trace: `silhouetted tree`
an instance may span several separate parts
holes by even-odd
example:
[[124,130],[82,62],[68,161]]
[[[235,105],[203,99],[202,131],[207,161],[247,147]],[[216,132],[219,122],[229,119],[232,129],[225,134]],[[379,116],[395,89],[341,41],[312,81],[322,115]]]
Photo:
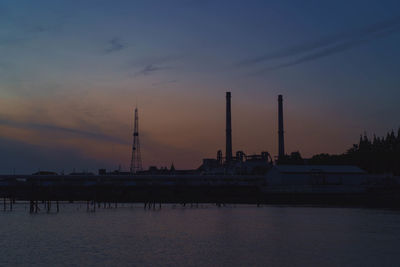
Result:
[[354,144],[352,148],[348,149],[346,153],[338,155],[321,154],[315,155],[307,161],[310,164],[326,165],[339,164],[347,164],[356,165],[371,173],[392,173],[396,175],[400,175],[400,128],[398,128],[397,137],[394,131],[388,132],[385,137],[378,137],[374,135],[372,140],[369,140],[366,134],[360,136],[359,144]]

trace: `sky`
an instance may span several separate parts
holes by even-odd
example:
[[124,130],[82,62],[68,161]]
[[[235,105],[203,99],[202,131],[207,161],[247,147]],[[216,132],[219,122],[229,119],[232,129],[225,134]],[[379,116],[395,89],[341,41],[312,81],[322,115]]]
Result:
[[0,173],[30,173],[38,170],[71,171],[95,171],[99,168],[116,169],[129,169],[132,139],[134,107],[139,108],[140,142],[144,167],[175,165],[177,169],[198,168],[203,158],[215,157],[217,149],[225,150],[225,91],[232,91],[233,151],[242,150],[248,154],[269,151],[272,156],[277,156],[277,95],[284,95],[285,152],[299,151],[305,158],[320,153],[342,153],[356,143],[362,133],[382,135],[399,127],[400,100],[400,1],[269,1],[201,0],[141,1],[1,0],[0,5]]

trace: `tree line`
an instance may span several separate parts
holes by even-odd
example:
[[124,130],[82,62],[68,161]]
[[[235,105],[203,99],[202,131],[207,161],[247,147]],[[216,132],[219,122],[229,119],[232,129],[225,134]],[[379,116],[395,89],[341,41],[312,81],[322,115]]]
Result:
[[382,137],[377,137],[375,134],[372,139],[368,138],[366,134],[360,136],[359,142],[342,154],[332,155],[324,153],[315,155],[309,159],[303,159],[299,152],[294,152],[280,160],[279,159],[279,164],[299,164],[322,165],[355,165],[371,173],[381,174],[384,173],[391,173],[395,175],[400,175],[400,127],[396,135],[393,130]]

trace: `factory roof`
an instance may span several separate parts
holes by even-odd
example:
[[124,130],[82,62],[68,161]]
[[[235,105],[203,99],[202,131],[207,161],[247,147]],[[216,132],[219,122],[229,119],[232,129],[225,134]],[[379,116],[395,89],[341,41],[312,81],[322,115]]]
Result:
[[277,165],[276,167],[279,172],[286,173],[309,173],[314,172],[335,173],[342,173],[361,174],[365,174],[366,172],[360,168],[356,166],[350,165]]

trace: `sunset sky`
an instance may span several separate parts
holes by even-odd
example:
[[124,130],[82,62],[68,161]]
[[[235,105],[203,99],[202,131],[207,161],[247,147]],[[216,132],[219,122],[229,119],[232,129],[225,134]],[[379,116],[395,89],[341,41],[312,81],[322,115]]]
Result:
[[319,153],[343,153],[358,140],[361,133],[382,135],[400,126],[400,62],[400,1],[394,1],[338,1],[210,1],[206,0],[158,1],[81,1],[1,0],[0,6],[0,173],[30,173],[39,169],[70,172],[74,169],[94,171],[103,167],[128,169],[131,150],[134,107],[138,105],[142,156],[144,165],[170,166],[173,161],[176,168],[198,168],[203,157],[215,157],[218,149],[225,150],[225,91],[232,91],[233,149],[253,153],[269,151],[274,157],[277,153],[277,94],[284,94],[284,106],[286,152],[299,151],[306,157]]

